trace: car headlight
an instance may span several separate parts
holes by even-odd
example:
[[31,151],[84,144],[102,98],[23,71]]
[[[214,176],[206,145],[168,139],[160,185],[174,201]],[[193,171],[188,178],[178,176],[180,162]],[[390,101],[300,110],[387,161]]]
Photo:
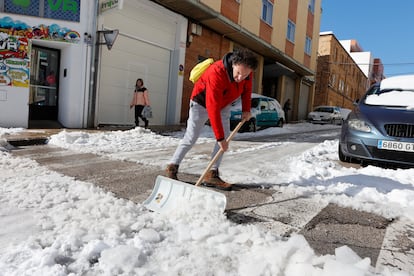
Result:
[[348,127],[352,129],[364,132],[371,132],[371,128],[365,121],[357,119],[350,119],[352,120],[348,120]]

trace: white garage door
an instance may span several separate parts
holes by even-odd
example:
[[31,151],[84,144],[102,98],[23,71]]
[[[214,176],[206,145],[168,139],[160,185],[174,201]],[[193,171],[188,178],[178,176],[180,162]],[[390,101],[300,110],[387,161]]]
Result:
[[149,92],[154,117],[149,122],[153,125],[164,125],[166,118],[168,85],[173,51],[176,47],[176,34],[179,27],[176,15],[149,1],[125,0],[122,9],[109,11],[101,16],[100,20],[106,29],[119,29],[119,34],[111,50],[107,49],[105,45],[101,47],[101,61],[99,79],[99,87],[97,95],[98,105],[97,110],[97,124],[134,125],[134,109],[129,108],[137,78],[142,78]]

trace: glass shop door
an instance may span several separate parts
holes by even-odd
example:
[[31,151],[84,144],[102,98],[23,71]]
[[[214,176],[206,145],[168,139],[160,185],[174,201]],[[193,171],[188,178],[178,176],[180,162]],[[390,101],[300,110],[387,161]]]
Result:
[[57,121],[58,115],[59,85],[59,72],[60,52],[59,50],[32,45],[31,58],[30,81],[29,108],[29,121],[44,120]]

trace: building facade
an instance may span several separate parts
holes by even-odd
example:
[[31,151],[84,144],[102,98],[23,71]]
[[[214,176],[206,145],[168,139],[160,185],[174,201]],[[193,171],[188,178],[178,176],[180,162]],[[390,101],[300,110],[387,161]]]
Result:
[[254,82],[254,92],[277,98],[282,105],[289,97],[292,103],[292,109],[288,117],[297,120],[305,119],[308,112],[312,106],[314,87],[314,76],[316,69],[317,48],[319,36],[321,9],[321,0],[284,0],[280,1],[268,0],[251,0],[247,1],[229,0],[203,0],[197,1],[185,0],[179,1],[153,0],[157,3],[184,16],[188,21],[188,28],[186,36],[186,48],[180,122],[184,122],[187,118],[189,98],[191,94],[192,84],[188,79],[189,73],[194,65],[205,58],[212,57],[216,60],[222,58],[224,54],[236,48],[241,47],[249,48],[257,54],[259,59],[259,68],[255,71]]
[[363,71],[363,66],[370,67],[371,62],[364,62],[358,65],[351,55],[350,51],[345,48],[343,44],[335,36],[332,32],[320,33],[319,43],[317,71],[316,75],[315,96],[313,103],[314,107],[321,105],[328,105],[351,109],[353,108],[353,103],[363,95],[369,87],[370,83],[368,79],[371,70]]
[[0,2],[0,40],[5,51],[1,52],[0,73],[0,127],[30,127],[31,122],[38,120],[54,120],[67,128],[92,128],[104,125],[134,125],[134,111],[129,106],[137,78],[142,78],[149,92],[154,116],[151,120],[151,125],[163,125],[183,123],[187,118],[188,104],[193,84],[188,79],[191,68],[202,59],[212,57],[216,60],[221,59],[224,54],[239,47],[249,48],[256,53],[260,62],[254,78],[254,92],[277,98],[282,104],[287,98],[291,98],[292,108],[288,117],[297,120],[304,119],[312,106],[314,95],[314,79],[316,70],[321,10],[321,0],[201,0],[197,1],[191,0],[103,0],[87,1],[73,0],[51,1],[19,1],[5,0]]
[[54,120],[69,128],[86,126],[88,110],[88,100],[87,96],[89,79],[91,49],[88,37],[83,34],[93,32],[95,8],[96,4],[92,1],[69,0],[59,1],[17,1],[5,0],[0,2],[0,127],[29,127],[30,122],[41,120]]

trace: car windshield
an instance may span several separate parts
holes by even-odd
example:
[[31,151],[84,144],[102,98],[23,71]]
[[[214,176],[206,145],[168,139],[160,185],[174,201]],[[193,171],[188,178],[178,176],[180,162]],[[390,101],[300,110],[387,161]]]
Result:
[[329,113],[333,113],[333,108],[331,107],[319,107],[314,110],[317,112],[322,112]]
[[[242,103],[240,98],[239,98],[230,105],[232,105],[232,109],[233,111],[237,110],[241,110],[242,108]],[[251,101],[251,108],[257,108],[259,106],[260,100],[259,98],[252,98]]]
[[414,109],[414,89],[412,90],[396,88],[387,88],[385,89],[375,89],[370,91],[367,95],[365,99],[365,104],[370,105],[390,106],[395,107],[407,107],[407,109]]

